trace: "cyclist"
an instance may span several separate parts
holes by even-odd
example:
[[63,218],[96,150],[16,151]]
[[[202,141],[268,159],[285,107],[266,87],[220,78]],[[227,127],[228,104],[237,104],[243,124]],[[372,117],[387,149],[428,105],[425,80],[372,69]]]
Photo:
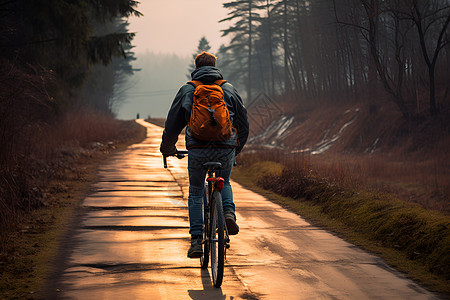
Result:
[[[240,153],[247,140],[249,130],[249,126],[246,109],[241,98],[238,93],[230,83],[226,82],[221,87],[223,91],[225,100],[233,127],[231,137],[225,140],[217,141],[209,141],[192,137],[189,124],[193,102],[194,86],[188,83],[182,86],[178,92],[171,106],[166,120],[160,148],[161,153],[166,156],[174,155],[177,151],[175,145],[182,130],[186,127],[185,138],[188,151],[189,190],[188,203],[191,240],[191,245],[188,251],[188,258],[200,258],[203,252],[202,247],[203,222],[202,209],[202,198],[204,191],[204,184],[206,173],[203,164],[210,161],[217,161],[222,163],[222,168],[216,171],[216,176],[225,178],[225,186],[222,191],[222,197],[225,220],[229,234],[233,235],[239,233],[239,228],[236,222],[235,207],[233,200],[232,190],[229,179],[236,155]],[[205,84],[212,84],[217,80],[224,79],[219,69],[215,67],[217,57],[209,53],[203,52],[195,57],[195,69],[191,75],[193,80],[199,81]]]

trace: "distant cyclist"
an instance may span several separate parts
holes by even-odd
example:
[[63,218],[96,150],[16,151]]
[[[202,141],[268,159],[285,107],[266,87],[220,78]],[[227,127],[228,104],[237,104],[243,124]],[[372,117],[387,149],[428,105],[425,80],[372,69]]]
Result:
[[232,85],[224,80],[219,70],[215,67],[216,57],[210,53],[202,52],[195,59],[195,70],[191,74],[192,80],[181,87],[172,104],[166,120],[160,150],[162,154],[167,156],[174,155],[177,151],[175,145],[182,130],[186,126],[186,146],[188,150],[189,192],[188,202],[191,240],[191,244],[188,254],[188,258],[199,258],[202,254],[202,200],[206,171],[203,167],[204,163],[212,161],[221,162],[222,168],[216,172],[216,176],[225,178],[225,186],[222,191],[223,206],[226,224],[230,235],[235,235],[240,231],[236,221],[235,208],[232,191],[229,179],[236,155],[240,153],[248,138],[249,126],[246,109],[243,104],[242,99]]

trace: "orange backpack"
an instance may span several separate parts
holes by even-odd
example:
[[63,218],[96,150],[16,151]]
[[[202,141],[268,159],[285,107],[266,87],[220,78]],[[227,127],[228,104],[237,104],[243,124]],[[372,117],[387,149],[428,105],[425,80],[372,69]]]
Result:
[[205,85],[200,81],[194,81],[187,82],[195,87],[193,98],[193,104],[190,119],[190,124],[191,136],[200,140],[209,141],[223,141],[229,139],[232,135],[232,125],[228,108],[224,99],[224,93],[221,87],[226,81],[224,80],[217,80],[212,84]]

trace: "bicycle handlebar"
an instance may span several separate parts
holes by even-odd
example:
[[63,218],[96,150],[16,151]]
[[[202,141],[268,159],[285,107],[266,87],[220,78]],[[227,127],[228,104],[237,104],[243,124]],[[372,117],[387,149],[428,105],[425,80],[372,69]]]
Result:
[[[167,157],[171,156],[175,156],[179,159],[185,158],[188,153],[188,151],[186,150],[177,150],[177,152],[175,154],[166,156],[164,154],[163,156],[163,160],[164,168],[167,168]],[[233,164],[233,166],[237,166],[237,164],[236,159]]]
[[167,157],[172,156],[174,156],[180,159],[184,158],[188,153],[188,151],[186,150],[177,150],[177,152],[175,154],[166,156],[167,155],[163,155],[163,160],[164,168],[167,168]]

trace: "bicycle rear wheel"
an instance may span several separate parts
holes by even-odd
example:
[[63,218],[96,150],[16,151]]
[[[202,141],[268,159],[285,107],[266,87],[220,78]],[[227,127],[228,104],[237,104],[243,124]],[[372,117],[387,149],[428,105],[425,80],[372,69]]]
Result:
[[209,261],[210,247],[210,228],[209,224],[210,222],[210,213],[207,204],[208,203],[207,194],[209,193],[208,186],[207,184],[205,187],[205,192],[203,196],[203,226],[204,224],[203,231],[203,254],[200,258],[200,262],[202,270],[203,269],[207,269]]
[[224,224],[224,219],[222,203],[222,198],[220,192],[214,190],[212,202],[210,202],[211,208],[211,251],[211,266],[213,281],[214,286],[218,288],[221,286],[223,279],[224,266],[225,248],[225,242],[224,233],[225,229]]

